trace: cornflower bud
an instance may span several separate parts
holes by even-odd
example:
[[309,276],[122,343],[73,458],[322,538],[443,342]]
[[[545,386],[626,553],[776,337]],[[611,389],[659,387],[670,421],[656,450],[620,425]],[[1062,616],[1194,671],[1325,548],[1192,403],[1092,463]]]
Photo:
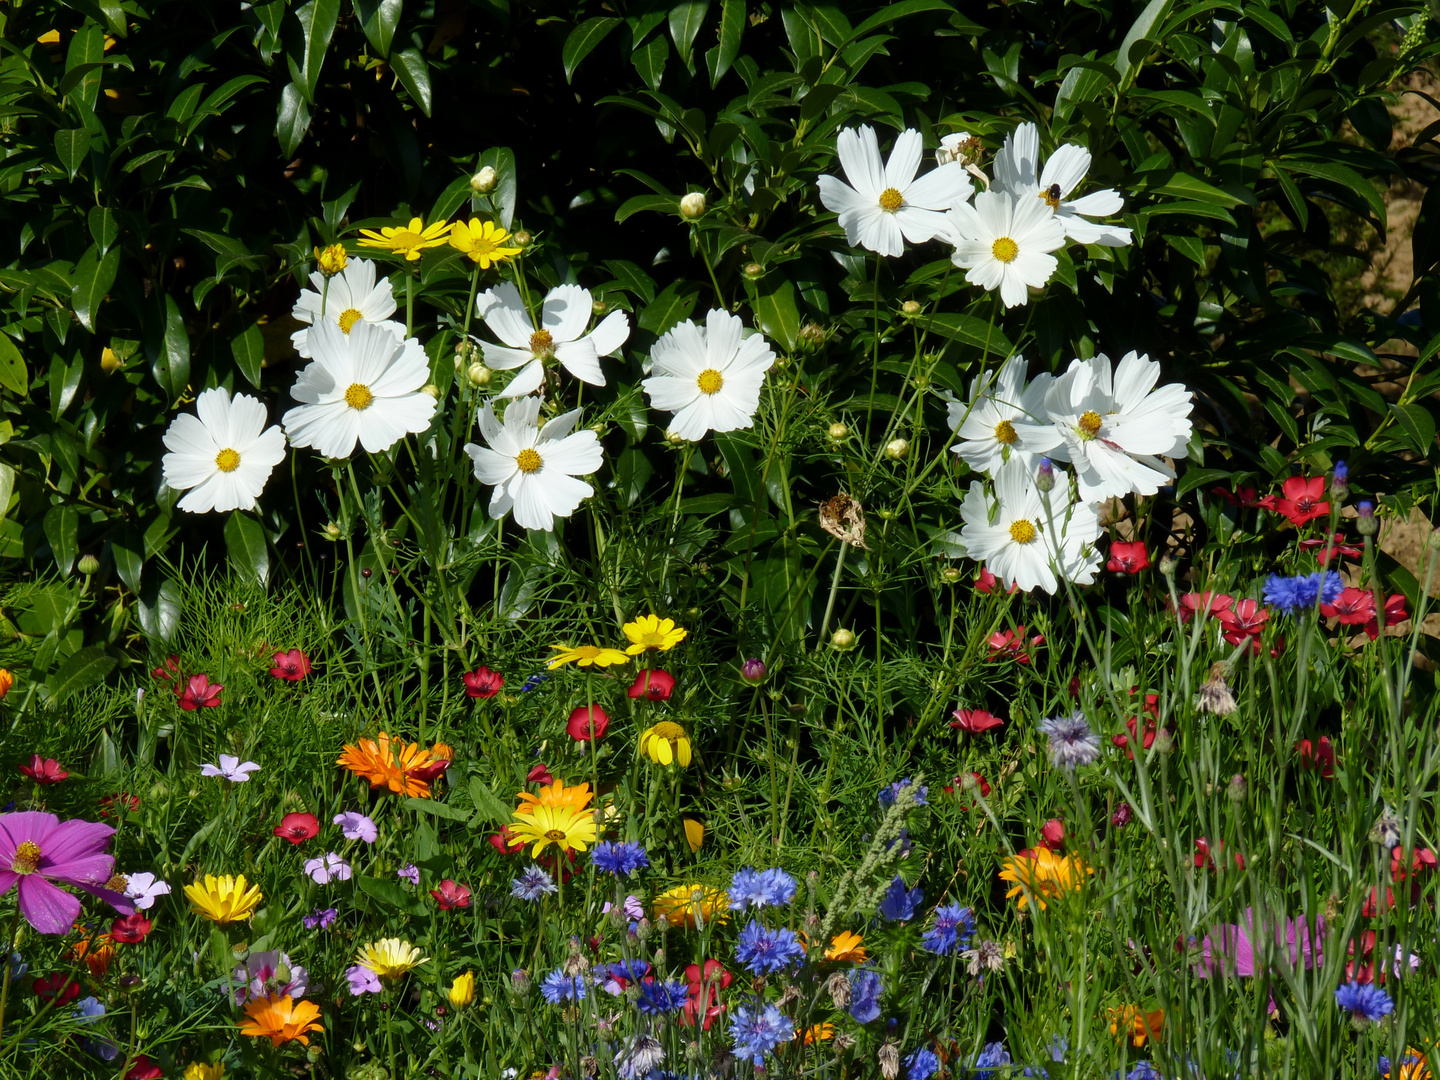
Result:
[[692,220],[701,217],[707,209],[705,195],[700,192],[690,192],[681,198],[679,208],[682,216]]
[[520,968],[512,971],[510,987],[512,994],[516,997],[523,997],[529,994],[533,987],[533,982],[526,969]]
[[1229,800],[1236,803],[1244,803],[1248,790],[1248,783],[1244,775],[1234,774],[1227,786],[1226,795]]
[[498,182],[498,176],[496,170],[490,166],[484,166],[470,179],[470,188],[477,194],[488,194],[496,189]]
[[1348,465],[1343,459],[1335,462],[1332,473],[1330,492],[1333,498],[1343,502],[1349,493],[1348,474]]
[[1055,487],[1054,467],[1049,457],[1041,457],[1036,482],[1037,489],[1043,492],[1048,492]]
[[1167,553],[1161,557],[1157,565],[1162,575],[1168,579],[1174,578],[1178,566],[1177,560]]
[[1374,537],[1378,534],[1379,522],[1375,515],[1375,504],[1368,500],[1363,500],[1358,503],[1357,509],[1358,513],[1357,530],[1362,536]]

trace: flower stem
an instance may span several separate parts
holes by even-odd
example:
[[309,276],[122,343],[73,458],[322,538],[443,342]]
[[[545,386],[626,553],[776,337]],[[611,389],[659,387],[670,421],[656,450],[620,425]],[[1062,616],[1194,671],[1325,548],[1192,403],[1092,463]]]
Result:
[[10,932],[7,936],[7,943],[4,954],[0,961],[4,966],[3,975],[0,975],[0,1044],[3,1044],[3,1035],[5,1019],[5,1011],[11,979],[12,965],[11,961],[14,954],[14,947],[18,937],[20,910],[17,901],[17,906],[11,924]]

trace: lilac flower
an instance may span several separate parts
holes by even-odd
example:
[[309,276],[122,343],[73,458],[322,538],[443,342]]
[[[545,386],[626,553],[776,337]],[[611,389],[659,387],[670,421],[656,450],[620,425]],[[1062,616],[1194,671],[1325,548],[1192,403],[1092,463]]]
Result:
[[374,821],[368,816],[355,812],[343,812],[333,817],[333,823],[341,826],[344,838],[348,840],[361,840],[368,844],[374,843],[378,837],[378,830]]
[[[635,928],[633,924],[646,916],[642,901],[634,895],[627,895],[623,902],[621,910],[632,922],[631,930]],[[612,904],[607,901],[602,908],[602,914],[608,914],[612,909]]]
[[653,1015],[679,1013],[685,1006],[688,998],[688,984],[682,980],[665,982],[655,979],[648,978],[638,981],[639,996],[635,1000],[635,1007],[642,1014]]
[[536,902],[545,896],[557,893],[558,889],[550,875],[537,864],[533,865],[512,882],[511,895],[516,898],[530,902]]
[[247,1001],[262,1000],[270,996],[289,996],[295,999],[302,997],[308,989],[308,973],[304,968],[293,964],[286,953],[277,951],[251,953],[243,964],[234,968],[230,982],[240,984],[233,990],[235,1005],[244,1005]]
[[541,983],[540,987],[542,995],[549,1004],[555,1005],[565,1001],[577,1001],[584,1000],[586,996],[586,988],[582,977],[566,975],[562,969],[556,969],[547,975]]
[[1335,990],[1335,998],[1338,1005],[1349,1013],[1357,1025],[1379,1020],[1393,1011],[1394,1005],[1388,994],[1378,986],[1351,981]]
[[753,1002],[737,1007],[730,1017],[729,1033],[734,1043],[736,1057],[758,1066],[763,1064],[764,1060],[778,1045],[793,1040],[795,1034],[793,1025],[775,1004],[755,999]]
[[893,880],[879,906],[879,914],[889,921],[906,921],[913,917],[915,907],[923,901],[923,892],[918,886],[907,891],[903,878],[897,875]]
[[1286,578],[1278,575],[1271,575],[1266,578],[1263,593],[1265,601],[1274,608],[1291,615],[1313,609],[1320,603],[1332,603],[1339,595],[1344,587],[1341,575],[1335,571],[1320,571],[1310,574]]
[[303,925],[308,929],[327,929],[338,919],[338,910],[334,908],[320,908],[313,913],[302,918]]
[[910,1053],[904,1060],[904,1069],[906,1080],[928,1080],[939,1069],[939,1060],[936,1054],[927,1047],[921,1046]]
[[736,958],[754,974],[761,975],[782,970],[804,958],[804,950],[793,931],[787,929],[769,930],[753,919],[740,933],[736,949]]
[[934,925],[922,935],[922,943],[927,950],[938,955],[950,955],[964,948],[973,936],[975,928],[975,920],[972,910],[957,903],[936,908]]
[[[883,808],[887,808],[894,804],[899,793],[906,788],[914,787],[913,782],[908,776],[881,789],[878,795],[879,805]],[[914,791],[914,805],[919,806],[929,805],[927,799],[928,787],[920,786]]]
[[748,867],[742,869],[735,874],[729,889],[730,909],[742,911],[751,903],[756,907],[773,906],[791,903],[796,891],[796,884],[793,878],[783,870],[777,868],[760,871]]
[[367,993],[381,993],[383,988],[376,973],[371,969],[359,963],[346,969],[345,975],[349,983],[349,988],[352,995],[357,997]]
[[848,975],[851,986],[851,1003],[849,1007],[850,1014],[859,1023],[866,1024],[878,1019],[881,1013],[879,1001],[883,988],[882,978],[878,972],[867,968],[857,968],[850,971]]
[[1042,720],[1038,728],[1049,739],[1049,754],[1053,767],[1071,769],[1077,766],[1093,764],[1100,755],[1100,738],[1093,731],[1081,712],[1077,711],[1071,715]]
[[333,880],[343,881],[352,878],[352,868],[338,853],[330,852],[324,856],[310,859],[304,863],[304,871],[318,884],[327,884]]
[[600,841],[591,848],[592,863],[598,871],[618,876],[631,876],[639,870],[651,866],[643,846],[637,843]]
[[249,773],[260,769],[259,764],[252,762],[246,762],[242,763],[238,757],[221,753],[219,757],[219,766],[207,763],[201,765],[202,777],[218,777],[234,783],[249,782]]
[[132,900],[105,887],[114,872],[114,858],[103,851],[116,830],[105,824],[75,820],[61,822],[56,815],[37,811],[0,814],[0,898],[17,889],[19,910],[34,929],[43,934],[65,934],[82,912],[79,899],[57,887],[54,882],[69,884],[102,899],[124,915],[135,911]]
[[418,885],[420,878],[419,869],[413,864],[405,864],[397,870],[397,876],[413,885]]
[[159,896],[168,895],[171,891],[171,887],[151,873],[141,872],[125,875],[127,882],[124,895],[131,899],[137,909],[147,910],[152,907]]

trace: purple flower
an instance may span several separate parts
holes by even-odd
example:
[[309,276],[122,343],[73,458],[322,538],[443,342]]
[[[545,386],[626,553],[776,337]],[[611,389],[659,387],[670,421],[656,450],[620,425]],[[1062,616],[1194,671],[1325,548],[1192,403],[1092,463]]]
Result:
[[897,875],[893,880],[879,906],[879,912],[887,921],[906,921],[913,917],[915,907],[923,901],[923,892],[918,885],[908,891],[902,878]]
[[757,998],[752,1003],[740,1006],[731,1015],[729,1031],[735,1047],[735,1056],[758,1066],[780,1044],[793,1040],[795,1034],[793,1025],[774,1003],[767,1003]]
[[345,973],[352,996],[360,996],[367,993],[381,993],[383,988],[376,973],[364,965],[356,964],[346,969]]
[[0,898],[17,888],[19,911],[40,934],[66,934],[81,913],[80,899],[58,888],[53,881],[71,885],[103,899],[123,915],[135,912],[134,903],[121,893],[105,888],[114,873],[114,858],[104,852],[115,830],[106,824],[73,820],[62,823],[55,815],[34,810],[0,815]]
[[334,908],[322,908],[316,910],[313,914],[304,916],[301,921],[307,929],[327,929],[338,919],[338,910]]
[[972,910],[957,903],[936,908],[934,925],[922,935],[922,943],[927,950],[938,955],[950,955],[964,948],[974,934],[975,920]]
[[221,753],[219,757],[219,766],[207,763],[201,765],[202,777],[218,777],[234,783],[247,782],[250,778],[249,773],[260,769],[259,764],[252,762],[241,763],[238,757]]
[[1388,994],[1378,986],[1351,981],[1335,990],[1335,998],[1338,1005],[1349,1013],[1357,1025],[1379,1020],[1393,1011],[1394,1005]]
[[939,1060],[936,1054],[927,1047],[922,1046],[914,1050],[904,1059],[905,1073],[907,1080],[927,1080],[936,1073],[939,1068]]
[[650,866],[648,855],[639,843],[601,841],[594,845],[591,852],[592,863],[598,871],[619,876],[630,876],[639,870]]
[[352,868],[338,853],[330,852],[324,856],[310,859],[304,863],[304,871],[318,884],[327,884],[333,880],[343,881],[352,878]]
[[782,970],[804,958],[804,950],[793,931],[787,929],[769,930],[753,919],[740,933],[736,948],[736,958],[754,974],[761,975]]
[[1039,725],[1039,730],[1049,739],[1049,754],[1053,767],[1069,769],[1094,763],[1100,755],[1100,738],[1093,731],[1081,712],[1077,711],[1069,716],[1061,716],[1043,720]]
[[537,864],[532,864],[531,868],[523,873],[512,882],[511,896],[530,902],[538,901],[547,895],[555,894],[558,890],[553,880],[547,872]]
[[542,995],[547,1002],[553,1005],[566,1001],[577,1001],[586,999],[586,990],[584,981],[581,977],[567,975],[559,968],[547,975],[542,982],[540,987]]
[[865,968],[851,969],[848,976],[851,986],[851,1002],[849,1010],[853,1018],[861,1024],[866,1024],[878,1019],[881,1013],[879,1001],[883,988],[882,978],[878,972]]
[[1278,968],[1288,963],[1291,967],[1302,965],[1308,969],[1323,961],[1321,941],[1327,931],[1323,916],[1315,916],[1313,933],[1305,920],[1293,920],[1262,912],[1257,922],[1252,908],[1246,908],[1239,924],[1222,924],[1204,938],[1200,947],[1200,959],[1194,966],[1195,973],[1202,978],[1213,975],[1251,977],[1257,974],[1256,945],[1264,946],[1267,925],[1275,945],[1275,961]]
[[397,876],[402,879],[407,881],[413,885],[419,885],[420,876],[418,867],[413,864],[405,864],[397,870]]
[[136,908],[146,910],[152,907],[159,896],[169,894],[172,888],[162,880],[158,880],[154,874],[143,872],[125,875],[127,882],[124,894],[134,902]]
[[304,968],[293,964],[286,953],[276,951],[250,953],[243,965],[236,967],[230,981],[240,984],[234,990],[235,1005],[241,1005],[252,1000],[260,1000],[270,996],[289,996],[295,999],[302,997],[308,989],[308,974]]
[[[910,778],[906,777],[889,785],[881,790],[878,795],[879,805],[883,808],[887,808],[894,804],[900,791],[914,786]],[[915,806],[928,806],[927,797],[928,789],[925,785],[914,788]]]
[[1312,609],[1320,603],[1333,603],[1343,589],[1343,580],[1337,571],[1319,571],[1314,573],[1287,578],[1277,575],[1267,576],[1262,593],[1267,603],[1287,614],[1295,615],[1299,612]]
[[333,817],[333,823],[341,826],[343,836],[348,840],[361,840],[368,844],[374,843],[378,836],[377,826],[371,818],[357,812],[343,812]]
[[688,984],[682,980],[664,982],[648,977],[638,983],[639,996],[635,1000],[635,1006],[640,1013],[648,1015],[677,1013],[685,1007],[689,995]]
[[[84,1023],[96,1020],[105,1015],[107,1008],[96,998],[90,995],[75,1002],[72,1015],[76,1020]],[[107,1039],[86,1039],[81,1043],[86,1051],[106,1061],[114,1061],[120,1054],[119,1046]]]

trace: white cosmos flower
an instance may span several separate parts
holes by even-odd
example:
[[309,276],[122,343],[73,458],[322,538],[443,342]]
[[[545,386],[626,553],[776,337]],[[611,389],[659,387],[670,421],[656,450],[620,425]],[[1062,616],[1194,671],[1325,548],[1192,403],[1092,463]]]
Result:
[[1051,456],[1073,463],[1081,500],[1096,501],[1131,493],[1151,495],[1176,475],[1160,457],[1185,458],[1191,431],[1192,393],[1177,382],[1155,389],[1161,365],[1131,351],[1125,355],[1112,373],[1112,363],[1103,353],[1088,361],[1073,360],[1068,370],[1051,384],[1046,397],[1046,410],[1063,442]]
[[540,427],[537,422],[542,400],[536,396],[512,401],[505,410],[503,423],[494,416],[493,403],[488,401],[477,419],[488,448],[470,442],[463,448],[473,461],[475,476],[483,483],[495,486],[489,506],[490,517],[497,520],[513,510],[514,520],[524,528],[553,531],[555,517],[569,517],[593,491],[590,484],[576,477],[598,471],[604,458],[595,432],[588,429],[570,434],[580,417],[578,408],[557,417]]
[[1010,194],[993,190],[976,194],[973,204],[957,202],[950,212],[951,237],[956,249],[951,258],[957,267],[968,268],[967,281],[992,291],[998,288],[1006,308],[1027,302],[1029,287],[1043,287],[1055,270],[1058,262],[1051,253],[1064,245],[1064,227],[1041,199],[1018,199]]
[[[343,271],[330,279],[327,292],[325,275],[318,271],[311,274],[310,280],[315,289],[302,291],[292,312],[293,318],[311,325],[323,317],[347,333],[360,321],[378,324],[387,330],[399,341],[405,338],[404,325],[389,319],[397,310],[390,280],[382,277],[377,283],[375,264],[368,260],[356,258],[349,261]],[[312,355],[309,348],[309,327],[292,333],[292,343],[300,356],[308,358]]]
[[994,500],[979,481],[973,482],[960,508],[965,525],[961,535],[970,557],[986,565],[1007,588],[1013,583],[1023,590],[1039,588],[1052,595],[1058,590],[1059,576],[1081,585],[1092,582],[1102,559],[1094,544],[1101,532],[1097,509],[1093,504],[1070,502],[1068,484],[1060,483],[1050,492],[1040,492],[1029,467],[1013,458],[996,471]]
[[1025,382],[1027,366],[1023,356],[1017,355],[1007,360],[992,381],[981,376],[972,381],[971,404],[951,402],[947,405],[950,425],[960,440],[952,450],[973,469],[993,475],[1005,461],[1017,457],[1028,469],[1033,467],[1038,457],[1048,453],[1063,441],[1044,411],[1045,397],[1053,377],[1047,373],[1039,375],[1027,388]]
[[520,397],[538,390],[544,377],[544,360],[553,357],[581,381],[594,385],[606,384],[597,358],[615,353],[627,339],[631,328],[623,310],[610,313],[588,336],[584,332],[592,314],[591,292],[574,284],[561,285],[547,292],[541,307],[540,327],[534,327],[516,286],[507,281],[477,297],[477,313],[504,344],[480,343],[487,366],[504,371],[525,365],[497,397]]
[[312,447],[328,458],[349,457],[358,441],[370,454],[388,449],[406,434],[425,431],[437,407],[436,399],[420,390],[430,378],[425,353],[415,339],[397,341],[388,330],[368,322],[355,322],[348,334],[327,320],[312,327],[309,342],[315,359],[301,371],[290,393],[301,404],[287,411],[282,419],[292,445]]
[[239,393],[232,398],[226,389],[216,388],[202,392],[196,399],[196,415],[179,414],[166,431],[163,441],[169,452],[163,456],[162,472],[165,483],[174,490],[190,490],[179,502],[180,509],[195,513],[253,509],[274,467],[284,459],[286,439],[279,426],[264,427],[268,411],[258,399]]
[[702,328],[689,319],[677,325],[659,338],[651,349],[652,375],[642,383],[654,408],[674,412],[669,429],[684,440],[699,441],[708,431],[723,432],[750,427],[759,404],[760,389],[766,372],[776,359],[765,337],[757,332],[744,337],[742,320],[719,309],[711,309]]
[[1067,198],[1083,180],[1091,164],[1089,151],[1075,144],[1062,144],[1047,160],[1042,171],[1039,167],[1039,135],[1035,124],[1024,123],[1008,136],[994,163],[995,189],[1023,198],[1037,198],[1051,208],[1063,225],[1067,236],[1075,242],[1108,246],[1126,246],[1132,242],[1131,229],[1089,221],[1088,217],[1117,215],[1123,208],[1123,198],[1113,188],[1095,192],[1073,200]]
[[904,253],[903,239],[919,244],[949,230],[943,211],[969,198],[973,188],[962,165],[952,161],[916,180],[923,149],[921,133],[910,128],[898,135],[888,163],[882,163],[875,131],[867,125],[839,132],[836,149],[848,183],[831,176],[821,176],[817,181],[822,203],[836,214],[849,242],[895,258]]

